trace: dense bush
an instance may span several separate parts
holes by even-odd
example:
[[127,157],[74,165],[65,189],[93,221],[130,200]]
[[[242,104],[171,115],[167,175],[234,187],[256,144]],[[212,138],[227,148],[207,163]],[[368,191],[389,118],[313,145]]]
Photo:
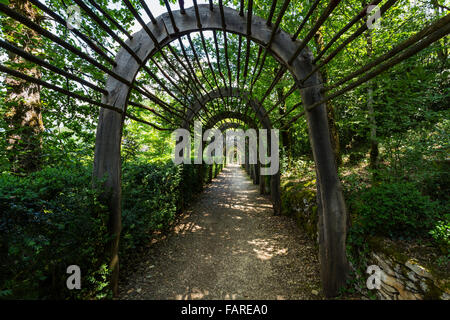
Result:
[[166,162],[150,163],[134,163],[128,164],[124,167],[123,172],[122,194],[123,196],[122,205],[123,209],[122,214],[122,236],[121,247],[122,253],[127,254],[129,250],[134,249],[148,239],[150,234],[156,230],[163,230],[172,222],[181,204],[181,195],[180,191],[182,176],[182,167],[174,165],[171,161]]
[[435,225],[433,229],[429,232],[438,248],[439,248],[444,255],[450,255],[450,214],[447,213],[443,218],[443,219],[438,221]]
[[[122,213],[121,256],[126,258],[137,248],[145,244],[153,232],[166,230],[173,222],[177,214],[193,199],[194,195],[202,191],[204,184],[209,180],[209,165],[186,165],[180,166],[174,165],[172,161],[145,162],[137,162],[124,164],[123,172],[122,195]],[[215,175],[218,166],[213,165],[213,175]]]
[[[411,130],[401,134],[393,134],[382,140],[382,156],[383,160],[387,165],[381,167],[377,172],[378,176],[385,181],[395,182],[402,181],[407,181],[414,182],[423,193],[428,195],[434,200],[438,200],[443,203],[450,201],[450,163],[448,156],[450,149],[449,139],[450,125],[450,121],[446,120],[442,120],[428,127]],[[441,115],[445,118],[449,113]]]
[[365,282],[361,279],[366,279],[365,273],[372,248],[370,244],[376,238],[380,236],[395,240],[425,241],[427,243],[432,243],[441,250],[442,254],[448,255],[450,246],[449,237],[450,237],[449,216],[444,214],[445,206],[420,192],[416,184],[408,182],[380,182],[372,187],[358,188],[353,192],[347,191],[347,202],[351,216],[352,225],[349,230],[347,242],[348,257],[354,268],[355,276],[352,281],[363,281],[358,285],[365,289]]
[[[0,279],[0,294],[5,298],[11,297],[30,298],[51,298],[76,297],[97,295],[101,297],[105,295],[104,285],[108,272],[103,254],[107,236],[106,224],[107,212],[98,200],[98,193],[91,188],[91,169],[83,166],[62,168],[46,168],[27,177],[18,177],[7,174],[0,175],[0,232],[2,236],[1,246]],[[66,289],[66,267],[73,264],[80,266],[83,278],[82,289],[70,291]]]
[[182,171],[182,177],[183,183],[181,187],[181,191],[183,195],[183,202],[188,202],[193,199],[194,195],[202,191],[203,185],[207,180],[207,175],[209,171],[207,165],[184,165]]
[[[450,247],[450,216],[444,212],[449,202],[449,162],[447,156],[449,148],[448,137],[449,122],[444,120],[434,124],[431,128],[417,128],[401,134],[393,134],[382,140],[381,148],[383,161],[377,170],[371,170],[375,179],[370,179],[369,172],[362,171],[363,163],[356,166],[356,172],[346,175],[342,178],[347,203],[352,214],[353,224],[349,233],[349,246],[354,253],[353,257],[361,256],[361,252],[364,248],[368,236],[382,236],[394,239],[421,239],[434,244],[444,255],[448,255]],[[343,172],[350,168],[341,168]]]
[[410,183],[382,183],[362,190],[351,199],[349,204],[354,215],[353,220],[353,229],[358,229],[365,234],[387,236],[391,238],[411,238],[427,234],[433,227],[439,217],[439,204],[433,201],[427,196],[422,195],[414,184]]
[[[92,189],[92,168],[80,165],[72,167],[47,168],[26,177],[19,177],[8,174],[0,174],[0,232],[2,236],[0,247],[0,298],[27,298],[31,299],[60,298],[102,298],[108,296],[107,282],[108,276],[107,259],[104,253],[107,240],[108,211],[99,201],[99,192]],[[208,165],[196,165],[176,166],[170,161],[160,161],[152,163],[126,163],[123,168],[122,199],[123,212],[120,255],[125,260],[138,247],[147,243],[153,232],[168,228],[179,211],[193,198],[194,194],[200,192],[209,172]],[[80,266],[82,274],[82,289],[69,291],[66,287],[66,267],[74,264]]]

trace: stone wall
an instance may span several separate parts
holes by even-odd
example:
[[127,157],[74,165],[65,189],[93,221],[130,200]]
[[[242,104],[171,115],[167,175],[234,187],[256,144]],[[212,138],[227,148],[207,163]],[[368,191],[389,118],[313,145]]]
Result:
[[449,281],[447,279],[435,274],[429,269],[420,264],[416,259],[406,258],[398,255],[388,254],[381,252],[371,252],[372,264],[379,266],[381,270],[381,285],[379,290],[375,289],[378,298],[384,300],[412,300],[433,299],[450,300]]
[[[436,272],[434,268],[426,267],[413,257],[421,255],[415,250],[408,250],[392,240],[372,237],[368,239],[369,251],[369,260],[365,270],[370,265],[377,265],[381,270],[381,288],[372,290],[378,299],[387,300],[445,299],[450,300],[450,289],[449,272]],[[318,245],[317,214],[317,207],[315,181],[304,182],[293,179],[284,179],[281,184],[282,214],[292,217],[300,228]],[[367,290],[365,283],[370,274],[365,274],[362,280],[359,272],[355,272],[356,278],[360,280],[354,286],[362,295],[368,298]],[[433,250],[430,248],[420,248],[426,251]]]
[[286,180],[281,180],[281,188],[282,214],[293,218],[296,222],[297,226],[305,232],[309,238],[313,240],[317,243],[318,236],[317,229],[318,216],[317,215],[317,205],[315,180],[307,182],[301,182],[297,180]]

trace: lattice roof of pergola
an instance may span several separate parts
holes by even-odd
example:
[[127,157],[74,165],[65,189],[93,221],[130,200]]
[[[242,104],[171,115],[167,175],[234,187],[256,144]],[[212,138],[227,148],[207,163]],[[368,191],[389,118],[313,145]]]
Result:
[[[208,5],[199,5],[193,0],[193,8],[185,9],[183,0],[178,1],[180,11],[174,12],[165,0],[167,13],[159,17],[153,15],[151,9],[144,0],[138,1],[150,19],[148,24],[129,0],[122,0],[156,48],[145,62],[129,44],[136,34],[132,34],[94,0],[73,0],[77,5],[128,54],[140,65],[140,71],[150,77],[152,86],[157,88],[171,98],[171,102],[164,101],[160,96],[138,81],[126,79],[115,71],[119,61],[101,47],[101,39],[92,39],[80,30],[71,28],[72,35],[82,41],[108,64],[103,64],[95,58],[5,5],[0,3],[0,11],[74,54],[115,80],[128,86],[133,93],[151,101],[157,108],[148,106],[131,98],[127,105],[149,111],[170,127],[165,127],[140,119],[123,109],[68,90],[40,79],[34,78],[11,68],[1,65],[0,71],[94,105],[120,113],[129,118],[149,125],[159,130],[171,130],[183,124],[188,125],[195,117],[206,123],[215,113],[235,109],[245,116],[253,112],[253,120],[269,119],[270,126],[278,126],[283,121],[282,129],[287,129],[306,112],[357,87],[418,52],[449,33],[450,27],[450,14],[442,17],[385,53],[371,60],[368,64],[325,87],[320,83],[321,93],[328,94],[319,101],[305,106],[303,111],[292,117],[292,113],[303,103],[299,102],[277,118],[270,119],[271,113],[298,89],[308,88],[308,80],[315,75],[351,43],[368,29],[368,23],[363,23],[352,33],[344,38],[348,31],[368,16],[367,7],[354,16],[342,29],[337,31],[333,37],[312,60],[313,67],[301,80],[289,75],[290,67],[300,56],[319,29],[340,4],[342,0],[329,0],[322,12],[317,12],[321,0],[315,0],[294,34],[289,37],[296,49],[285,64],[280,63],[270,85],[264,90],[264,94],[256,98],[254,92],[268,59],[281,60],[274,48],[280,37],[280,25],[288,8],[293,5],[290,0],[283,0],[277,11],[277,0],[273,2],[265,20],[254,17],[253,0],[241,1],[237,10],[225,7],[222,0],[215,4],[210,0]],[[105,96],[111,94],[110,89],[53,65],[44,59],[35,56],[0,38],[0,47],[36,64]],[[291,85],[288,91],[272,105],[264,108],[264,103],[281,80],[287,78]],[[59,24],[66,26],[66,20],[39,0],[28,0]],[[259,31],[251,28],[261,21],[265,21],[265,27],[272,31],[264,43],[259,43],[251,36]],[[369,5],[380,5],[381,17],[396,4],[397,0],[372,0]],[[242,21],[240,33],[233,35],[226,23],[235,24],[236,18],[230,19],[230,10],[236,11]],[[161,23],[174,37],[162,42],[154,31]],[[313,14],[319,16],[301,41],[298,37]],[[220,26],[212,27],[207,11],[220,13]],[[194,20],[198,29],[189,31],[179,29],[180,23],[185,24],[189,19]],[[237,61],[232,61],[228,55],[230,44],[237,45]],[[256,60],[252,61],[250,55],[252,42],[259,46]],[[123,41],[107,24],[115,26],[129,41]],[[225,58],[225,71],[219,62]],[[334,44],[341,40],[340,44],[331,50]],[[208,46],[209,42],[213,45],[212,52]],[[221,48],[225,57],[220,56]]]
[[[450,33],[450,14],[436,19],[427,26],[380,56],[372,58],[367,64],[328,84],[322,83],[319,72],[354,41],[368,30],[368,6],[360,11],[313,56],[308,44],[343,1],[339,0],[313,0],[294,34],[290,34],[280,28],[287,12],[295,3],[288,0],[274,0],[263,18],[255,14],[253,0],[239,0],[237,9],[224,6],[222,0],[200,4],[195,0],[192,7],[185,9],[183,0],[178,0],[179,10],[172,10],[167,0],[163,0],[168,11],[156,18],[145,0],[121,0],[142,29],[133,34],[94,0],[73,0],[98,28],[119,46],[118,52],[114,53],[102,44],[102,39],[96,39],[80,29],[70,28],[71,37],[84,45],[78,47],[4,4],[0,2],[0,12],[22,24],[47,39],[107,77],[106,83],[54,65],[45,55],[37,56],[1,38],[0,47],[64,78],[87,90],[71,90],[0,64],[1,72],[61,93],[100,108],[93,173],[95,178],[104,179],[105,201],[110,212],[109,230],[113,238],[110,247],[113,291],[117,292],[119,239],[121,227],[121,147],[124,119],[128,118],[148,125],[158,130],[172,130],[180,127],[189,128],[194,119],[201,120],[205,127],[215,126],[223,129],[255,126],[286,129],[302,116],[306,115],[312,150],[316,164],[320,229],[321,274],[324,291],[327,296],[335,296],[346,279],[347,268],[346,249],[347,212],[333,154],[327,122],[327,112],[325,103],[361,85],[420,51]],[[280,170],[271,174],[270,189],[275,214],[281,214]],[[62,27],[67,28],[66,19],[39,0],[27,0]],[[378,6],[382,17],[397,4],[398,0],[371,0],[369,5]],[[272,112],[296,92],[302,97],[276,118]],[[282,79],[289,89],[274,99],[270,96]],[[153,115],[151,121],[145,120],[131,112],[136,109],[150,111]],[[272,78],[266,73],[265,65],[277,66]],[[237,60],[232,62],[228,49],[237,50]],[[94,92],[103,97],[101,101],[88,95]],[[146,24],[140,12],[148,16],[150,22]]]

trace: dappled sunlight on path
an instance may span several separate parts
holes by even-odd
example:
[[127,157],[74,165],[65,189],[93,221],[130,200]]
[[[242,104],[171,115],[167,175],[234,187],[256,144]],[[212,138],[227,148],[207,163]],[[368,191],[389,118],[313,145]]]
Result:
[[165,239],[153,245],[135,273],[120,288],[120,299],[316,299],[320,297],[311,294],[312,290],[320,291],[319,265],[314,244],[298,229],[290,218],[274,216],[271,203],[267,196],[260,195],[258,189],[238,166],[229,165],[221,173],[204,191],[176,227],[173,233]]

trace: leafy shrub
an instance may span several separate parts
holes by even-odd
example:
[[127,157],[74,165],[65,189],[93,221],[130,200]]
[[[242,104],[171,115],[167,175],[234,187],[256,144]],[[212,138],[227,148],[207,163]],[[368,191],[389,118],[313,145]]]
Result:
[[433,239],[436,244],[442,252],[442,253],[447,255],[450,254],[450,217],[447,213],[445,219],[438,221],[432,230],[429,232]]
[[209,165],[187,165],[177,166],[170,160],[159,160],[154,162],[139,162],[125,163],[123,170],[122,195],[122,227],[120,245],[120,254],[122,261],[133,260],[132,256],[136,253],[136,249],[144,247],[155,231],[166,231],[174,221],[177,215],[194,197],[198,193],[202,191],[204,184],[208,181]]
[[422,195],[414,184],[410,183],[385,183],[368,188],[361,191],[350,202],[351,211],[354,213],[352,230],[357,229],[367,235],[373,235],[388,236],[392,238],[412,238],[426,234],[433,227],[439,216],[439,204],[433,201],[427,196]]
[[183,195],[183,202],[186,203],[190,202],[193,199],[194,195],[202,191],[204,183],[208,182],[208,171],[209,173],[208,165],[205,164],[201,165],[193,164],[191,165],[184,165],[182,168],[182,180],[183,182],[181,186],[181,191]]
[[[46,168],[27,177],[21,178],[4,173],[0,177],[0,232],[2,236],[0,255],[0,294],[5,298],[76,298],[88,296],[104,297],[106,293],[105,288],[108,271],[106,267],[103,253],[107,237],[107,211],[98,200],[98,193],[91,188],[91,168],[82,166],[74,167]],[[69,291],[66,287],[66,267],[73,264],[80,266],[83,278],[82,289]]]
[[166,229],[173,220],[177,212],[180,208],[181,202],[180,184],[182,177],[181,167],[175,165],[170,161],[166,162],[148,163],[134,163],[128,164],[123,168],[122,199],[122,218],[121,249],[123,254],[127,254],[131,250],[145,242],[154,231]]
[[[347,250],[349,260],[354,267],[352,281],[356,281],[361,288],[365,288],[365,274],[371,250],[370,240],[377,236],[387,237],[393,239],[412,239],[429,237],[429,233],[440,220],[442,208],[439,204],[421,193],[416,185],[412,183],[398,182],[389,183],[385,182],[368,188],[359,188],[347,192],[347,201],[352,217],[352,224],[349,231],[347,241]],[[442,235],[440,228],[434,236],[442,244]]]
[[[47,168],[26,177],[17,177],[10,174],[0,174],[0,232],[2,237],[0,247],[0,298],[38,299],[85,298],[102,298],[109,295],[107,283],[109,273],[105,251],[108,240],[108,211],[99,201],[100,192],[92,189],[92,167],[80,166]],[[122,197],[122,209],[121,257],[127,259],[136,248],[147,243],[153,232],[168,228],[177,214],[193,197],[195,193],[200,192],[209,172],[208,165],[194,165],[176,166],[170,161],[158,161],[150,163],[143,162],[125,163],[123,170]],[[82,274],[81,290],[68,290],[66,286],[67,276],[66,267],[74,264],[80,266]]]
[[[428,195],[434,200],[438,200],[442,202],[448,202],[450,193],[450,163],[448,156],[450,149],[449,139],[450,125],[450,121],[446,120],[440,122],[434,123],[432,128],[421,128],[414,130],[410,130],[401,134],[394,134],[383,140],[383,158],[389,165],[380,169],[377,173],[384,181],[397,182],[407,180],[415,183],[424,194]],[[440,115],[445,119],[448,113]]]

